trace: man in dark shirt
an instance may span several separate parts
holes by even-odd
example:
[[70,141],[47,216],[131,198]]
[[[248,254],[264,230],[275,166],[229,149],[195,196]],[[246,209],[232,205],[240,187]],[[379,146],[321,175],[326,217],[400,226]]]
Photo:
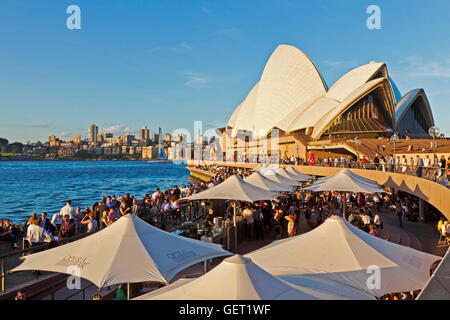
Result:
[[210,207],[209,212],[206,216],[204,226],[205,224],[205,229],[207,234],[210,234],[212,230],[214,227],[214,209]]
[[181,192],[177,185],[176,184],[173,192],[173,194],[176,198],[177,199],[181,198],[180,197]]
[[71,220],[69,215],[65,215],[63,219],[64,219],[63,223],[62,223],[59,231],[58,238],[59,239],[69,238],[75,235],[75,224],[73,220]]
[[52,233],[55,229],[55,227],[50,223],[50,219],[48,218],[47,217],[47,213],[45,212],[43,212],[40,219],[39,220],[39,225],[50,233]]
[[129,193],[126,193],[125,196],[124,200],[125,200],[127,207],[130,207],[131,208],[133,204],[133,198],[130,197]]

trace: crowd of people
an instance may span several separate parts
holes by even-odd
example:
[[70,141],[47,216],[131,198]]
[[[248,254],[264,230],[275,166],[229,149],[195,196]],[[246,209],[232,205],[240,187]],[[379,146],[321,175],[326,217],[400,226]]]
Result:
[[167,213],[178,213],[180,206],[177,200],[202,191],[219,183],[228,175],[220,173],[209,182],[194,183],[180,187],[176,185],[170,189],[162,192],[159,187],[152,193],[148,193],[141,200],[128,193],[117,198],[116,195],[104,196],[90,207],[81,208],[73,206],[72,201],[68,200],[65,206],[50,217],[46,211],[39,214],[33,213],[27,222],[16,225],[8,219],[0,220],[0,242],[7,242],[11,244],[11,248],[22,248],[22,238],[30,247],[40,245],[46,242],[54,242],[72,237],[79,234],[90,233],[106,228],[125,215],[132,214],[146,219],[150,224],[154,225],[158,223],[163,215]]
[[[162,191],[158,188],[152,193],[148,193],[140,200],[128,193],[118,198],[114,195],[102,197],[101,201],[83,210],[79,207],[73,207],[71,200],[50,218],[44,211],[39,218],[36,213],[30,217],[29,221],[21,226],[16,226],[7,219],[0,221],[1,232],[0,241],[8,241],[17,246],[17,238],[26,237],[31,247],[50,241],[56,241],[84,233],[91,233],[108,227],[124,215],[131,214],[146,218],[152,224],[156,224],[165,212],[177,211],[180,207],[179,200],[218,185],[234,174],[244,178],[252,173],[251,169],[232,167],[202,166],[201,169],[207,170],[214,175],[209,181],[190,184]],[[211,207],[204,221],[205,229],[211,231],[214,227],[214,218],[218,216],[232,220],[235,210],[245,223],[245,234],[248,241],[268,239],[272,240],[296,236],[299,229],[314,229],[323,223],[326,219],[335,215],[342,217],[343,194],[336,192],[325,192],[317,193],[297,189],[296,191],[285,193],[275,201],[259,201],[251,203],[230,202],[224,213],[217,212]],[[380,208],[392,208],[394,213],[398,218],[399,226],[402,227],[404,219],[417,222],[418,214],[418,199],[406,194],[394,191],[391,195],[387,193],[382,196],[378,194],[368,195],[357,193],[347,193],[346,204],[347,202],[346,217],[347,221],[356,227],[378,238],[384,225],[380,215]],[[390,294],[381,298],[391,300],[410,299],[416,296],[417,292],[410,292],[401,294]],[[448,222],[443,222],[438,228],[448,230]]]

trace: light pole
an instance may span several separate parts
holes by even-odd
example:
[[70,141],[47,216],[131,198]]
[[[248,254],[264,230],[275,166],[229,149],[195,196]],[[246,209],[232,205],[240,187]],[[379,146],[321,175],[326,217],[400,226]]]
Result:
[[436,137],[440,135],[440,129],[438,127],[434,126],[433,126],[428,129],[428,134],[433,137],[433,153],[434,151],[433,162],[436,156]]
[[357,136],[354,140],[354,142],[357,148],[357,162],[358,164],[360,159],[359,152],[359,146],[361,145],[361,141]]
[[394,171],[396,171],[396,145],[399,140],[399,137],[397,133],[393,133],[395,134],[390,137],[390,141],[394,144],[394,155],[393,153],[394,161]]
[[322,144],[323,154],[322,152],[322,157],[325,158],[325,152],[326,144]]

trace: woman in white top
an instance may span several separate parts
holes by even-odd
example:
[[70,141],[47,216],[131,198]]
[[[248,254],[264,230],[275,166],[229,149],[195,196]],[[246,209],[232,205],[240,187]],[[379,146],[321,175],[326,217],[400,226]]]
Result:
[[401,162],[402,168],[402,173],[405,174],[407,170],[407,160],[405,156],[403,155]]
[[380,161],[381,169],[384,173],[386,170],[386,162],[384,157],[381,157]]
[[[94,219],[94,216],[92,212],[91,212],[83,218],[81,222],[82,224],[86,224],[87,226],[87,231],[85,232],[89,233],[97,231],[97,229],[98,225],[97,220]],[[88,218],[88,220],[85,219]]]
[[425,159],[423,161],[424,170],[425,170],[424,176],[425,178],[429,178],[429,173],[431,165],[431,160],[428,155],[427,155]]

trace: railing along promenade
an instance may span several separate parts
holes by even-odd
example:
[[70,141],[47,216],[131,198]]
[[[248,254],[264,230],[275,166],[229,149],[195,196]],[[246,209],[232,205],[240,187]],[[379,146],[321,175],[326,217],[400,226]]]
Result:
[[[154,225],[166,231],[171,232],[178,229],[183,222],[189,221],[194,222],[200,219],[203,215],[203,211],[201,205],[197,202],[193,202],[189,204],[182,204],[177,208],[166,211],[160,211],[155,217],[149,216],[143,216],[142,219],[147,222],[154,218],[158,221]],[[82,233],[69,238],[59,240],[45,243],[31,247],[26,248],[27,240],[22,239],[22,249],[15,249],[0,255],[1,265],[1,275],[2,293],[7,293],[7,278],[11,275],[26,271],[19,271],[15,273],[10,273],[10,269],[15,267],[8,269],[6,265],[6,259],[11,259],[16,258],[20,260],[27,255],[32,253],[39,252],[82,239],[97,232],[90,233]],[[67,279],[63,278],[56,281],[28,295],[28,298],[38,297],[48,292],[53,301],[56,291],[64,287]],[[74,293],[64,299],[69,299],[76,295],[81,293],[83,301],[86,298],[85,293],[86,290],[94,285],[92,284],[78,290],[74,290]],[[36,272],[34,280],[39,280],[39,276]]]
[[[413,195],[431,204],[443,214],[446,218],[450,220],[450,189],[446,186],[440,183],[446,178],[446,169],[442,169],[437,167],[423,167],[423,177],[417,177],[417,167],[408,165],[406,172],[402,173],[403,165],[386,165],[374,164],[373,162],[364,164],[359,162],[333,162],[326,165],[323,163],[316,163],[312,165],[278,164],[282,167],[292,166],[297,170],[305,174],[316,176],[329,176],[335,174],[344,168],[351,168],[352,171],[359,175],[372,180],[383,186],[399,190]],[[197,167],[208,169],[208,167],[214,166],[225,167],[232,167],[252,169],[260,165],[256,163],[224,161],[202,161],[194,160],[187,162],[188,170]],[[437,182],[436,178],[439,174],[439,170],[441,170],[441,175]],[[199,171],[193,175],[201,174]],[[212,176],[215,174],[210,171]]]

